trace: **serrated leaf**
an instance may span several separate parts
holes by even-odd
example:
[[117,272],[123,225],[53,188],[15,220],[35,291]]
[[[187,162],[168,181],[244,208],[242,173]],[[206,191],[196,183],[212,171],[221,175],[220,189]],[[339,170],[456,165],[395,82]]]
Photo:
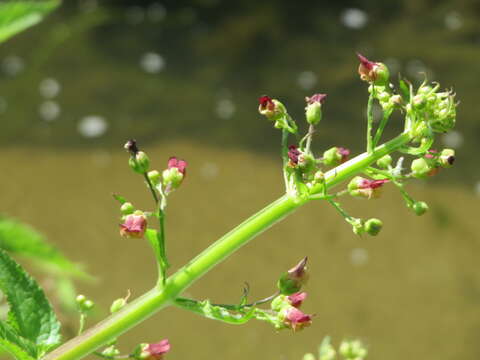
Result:
[[14,319],[13,325],[21,336],[33,342],[37,347],[40,355],[49,349],[60,343],[60,325],[56,318],[55,314],[43,291],[38,285],[4,250],[0,250],[0,288],[6,297],[10,310],[9,315],[9,319]]
[[45,268],[51,272],[61,273],[62,276],[66,274],[86,278],[89,276],[81,271],[77,265],[71,262],[66,258],[54,247],[47,242],[43,236],[30,227],[15,220],[0,216],[0,248],[1,248],[12,254],[25,256],[35,260]]
[[8,341],[9,340],[1,339],[0,337],[0,348],[12,355],[15,359],[20,360],[34,360],[34,358],[32,357],[19,347],[15,344]]
[[37,352],[34,344],[26,339],[25,339],[19,335],[16,329],[11,326],[7,323],[0,321],[0,339],[4,340],[8,342],[17,346],[22,349],[30,355],[35,356]]
[[16,34],[40,22],[43,18],[60,4],[60,0],[30,1],[20,1],[8,1],[0,3],[0,43],[6,40]]

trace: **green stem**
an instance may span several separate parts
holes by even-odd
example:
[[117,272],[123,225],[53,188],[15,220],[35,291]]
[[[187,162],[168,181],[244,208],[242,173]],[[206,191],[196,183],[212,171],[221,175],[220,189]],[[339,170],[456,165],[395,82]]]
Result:
[[[43,358],[45,360],[72,360],[81,359],[112,339],[117,337],[165,307],[171,305],[179,295],[214,267],[220,263],[261,233],[293,212],[309,200],[305,198],[296,198],[284,195],[242,223],[211,245],[186,265],[167,279],[165,286],[161,289],[156,287],[98,324],[81,335],[67,342]],[[405,133],[376,148],[374,153],[364,153],[327,172],[325,176],[325,186],[329,189],[363,170],[381,157],[397,149],[411,140],[409,134]],[[324,187],[321,183],[312,188],[312,194],[321,192]]]
[[376,146],[380,140],[381,137],[388,121],[390,116],[391,116],[393,110],[388,110],[383,112],[383,116],[375,135],[373,142],[373,147],[377,147]]
[[367,106],[367,153],[372,153],[373,149],[372,131],[373,123],[373,105],[375,88],[372,83],[372,90],[369,96],[369,98]]

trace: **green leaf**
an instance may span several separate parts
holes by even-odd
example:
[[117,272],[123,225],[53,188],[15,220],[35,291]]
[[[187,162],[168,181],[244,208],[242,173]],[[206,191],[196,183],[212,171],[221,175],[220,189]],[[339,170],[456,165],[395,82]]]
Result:
[[407,81],[402,79],[399,79],[400,96],[401,95],[407,104],[410,100],[410,88],[408,83],[407,85]]
[[30,1],[16,1],[8,1],[0,3],[0,43],[6,40],[16,34],[40,22],[47,14],[53,10],[60,4],[60,0]]
[[32,357],[19,347],[15,344],[10,342],[7,340],[0,338],[0,348],[12,355],[15,359],[20,360],[34,360],[34,358]]
[[33,342],[37,347],[40,356],[49,349],[60,343],[60,325],[56,318],[55,314],[43,291],[33,279],[4,251],[0,249],[0,288],[6,297],[10,309],[8,319],[12,327],[23,337]]
[[71,275],[86,278],[90,276],[80,270],[78,266],[67,259],[54,247],[46,242],[43,236],[38,233],[30,227],[15,220],[0,216],[0,248],[1,248],[12,254],[25,256],[35,260],[50,272],[58,273],[62,275]]
[[6,340],[10,343],[15,345],[24,350],[30,355],[35,356],[37,352],[36,347],[32,342],[22,337],[18,334],[17,330],[7,323],[0,321],[0,339]]

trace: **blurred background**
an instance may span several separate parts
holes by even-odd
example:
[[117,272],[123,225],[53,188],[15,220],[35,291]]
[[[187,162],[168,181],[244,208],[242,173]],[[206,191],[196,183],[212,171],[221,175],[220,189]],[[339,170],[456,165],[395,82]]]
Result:
[[[364,150],[366,85],[358,79],[356,51],[388,65],[394,78],[400,73],[418,85],[426,75],[446,88],[454,87],[459,101],[456,130],[437,138],[436,148],[451,147],[457,150],[456,166],[425,182],[417,181],[408,187],[414,199],[426,201],[432,210],[420,219],[407,209],[399,193],[388,185],[382,198],[374,201],[344,200],[344,206],[353,216],[382,218],[385,228],[378,237],[357,238],[336,211],[322,202],[312,203],[256,239],[188,290],[188,296],[225,303],[238,301],[244,282],[250,283],[252,300],[274,293],[276,277],[308,254],[311,274],[305,311],[316,315],[312,326],[301,333],[277,332],[268,324],[253,321],[239,328],[219,323],[170,307],[121,338],[120,347],[127,352],[138,342],[153,342],[168,337],[173,347],[168,359],[301,359],[304,352],[314,352],[324,335],[332,335],[335,344],[345,337],[360,337],[369,347],[370,359],[478,359],[480,355],[480,293],[478,216],[480,197],[480,173],[477,154],[480,131],[478,96],[480,53],[480,2],[472,0],[440,1],[419,0],[397,1],[234,1],[207,0],[185,1],[71,1],[67,1],[44,22],[0,46],[0,143],[2,154],[0,212],[31,224],[74,261],[81,263],[97,280],[93,282],[77,282],[78,290],[97,302],[96,314],[89,320],[91,325],[105,316],[113,299],[125,296],[129,289],[135,298],[154,285],[156,270],[147,242],[119,238],[119,211],[110,193],[120,193],[140,207],[149,208],[152,204],[141,178],[129,170],[123,144],[132,137],[149,153],[154,168],[162,171],[169,156],[176,155],[189,161],[188,176],[181,189],[170,197],[168,212],[168,251],[175,270],[246,217],[283,194],[279,155],[280,133],[257,112],[257,98],[264,93],[281,100],[300,124],[303,120],[304,97],[317,92],[328,93],[322,122],[313,146],[320,153],[333,145],[348,147],[356,154]],[[394,116],[385,138],[394,136],[404,125]],[[78,326],[74,317],[65,329],[68,337]]]

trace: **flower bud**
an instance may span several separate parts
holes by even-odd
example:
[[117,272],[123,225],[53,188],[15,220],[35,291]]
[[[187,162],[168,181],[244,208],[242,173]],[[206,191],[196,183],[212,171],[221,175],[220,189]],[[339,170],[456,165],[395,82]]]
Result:
[[147,221],[145,215],[138,211],[134,213],[126,216],[124,222],[120,226],[120,235],[124,237],[131,238],[141,238],[143,237],[147,227]]
[[350,150],[340,147],[333,147],[324,152],[323,157],[323,161],[325,165],[332,166],[336,166],[346,161],[350,153]]
[[427,160],[424,158],[419,158],[414,160],[413,160],[411,164],[412,175],[417,178],[423,178],[427,176],[433,169],[432,165],[431,167],[431,162]]
[[288,165],[291,167],[296,167],[298,164],[301,153],[298,149],[296,145],[290,145],[288,149],[289,149],[287,155],[289,159]]
[[325,100],[327,96],[326,94],[315,94],[310,97],[306,97],[307,106],[306,107],[306,119],[309,124],[313,125],[317,125],[320,121],[322,117],[322,112],[321,107]]
[[90,310],[94,307],[94,303],[83,295],[78,295],[76,298],[76,302],[79,310],[81,311],[79,312],[84,312]]
[[124,149],[128,151],[130,154],[135,155],[139,150],[137,146],[136,141],[135,139],[131,139],[127,141],[124,146]]
[[294,307],[299,308],[303,302],[306,298],[307,297],[307,293],[305,292],[298,292],[291,295],[287,296],[287,300],[290,305]]
[[159,171],[155,170],[154,170],[147,172],[147,175],[149,179],[154,186],[158,185],[160,182],[161,175],[160,175]]
[[365,222],[364,227],[365,232],[372,236],[374,236],[378,235],[381,230],[383,226],[383,224],[381,220],[375,218],[371,218]]
[[286,327],[292,329],[293,331],[297,331],[303,329],[303,328],[311,325],[312,321],[312,316],[304,313],[300,310],[294,307],[290,307],[282,310],[279,314],[280,319]]
[[166,171],[165,169],[162,174],[163,178],[163,184],[165,185],[167,193],[179,187],[183,181],[186,175],[187,162],[183,160],[179,159],[175,157],[171,157],[168,162]]
[[367,350],[359,340],[346,340],[341,343],[339,348],[339,352],[345,359],[350,360],[363,360],[367,355]]
[[308,281],[308,275],[306,266],[307,260],[307,256],[295,266],[282,275],[278,281],[277,285],[281,293],[281,294],[290,295],[299,291],[304,284]]
[[110,312],[113,313],[114,313],[120,310],[127,304],[127,300],[123,298],[119,298],[112,302],[112,304],[110,308]]
[[440,153],[439,160],[440,166],[447,168],[453,166],[453,165],[455,161],[455,151],[452,149],[445,149]]
[[427,203],[426,203],[422,201],[418,201],[420,202],[415,202],[412,206],[412,208],[414,211],[416,215],[420,216],[424,214],[428,211],[429,207],[428,207]]
[[377,62],[373,62],[369,60],[361,54],[357,53],[360,62],[358,70],[361,80],[369,82],[372,82],[376,85],[387,85],[389,80],[389,71],[385,64]]
[[144,174],[145,173],[149,170],[150,162],[150,161],[147,155],[143,151],[139,151],[135,153],[137,154],[132,154],[130,158],[129,159],[129,166],[136,172],[140,174]]
[[171,346],[169,342],[168,339],[164,339],[158,343],[151,344],[143,343],[138,346],[134,353],[135,358],[146,360],[160,360],[164,357],[162,356],[171,350]]
[[102,351],[102,355],[106,356],[104,357],[114,358],[119,355],[120,355],[120,352],[113,344]]
[[387,154],[381,158],[376,162],[379,167],[383,169],[388,169],[392,162],[392,158],[391,156]]
[[135,210],[134,206],[129,202],[126,202],[122,204],[120,208],[121,213],[124,215],[132,214]]

